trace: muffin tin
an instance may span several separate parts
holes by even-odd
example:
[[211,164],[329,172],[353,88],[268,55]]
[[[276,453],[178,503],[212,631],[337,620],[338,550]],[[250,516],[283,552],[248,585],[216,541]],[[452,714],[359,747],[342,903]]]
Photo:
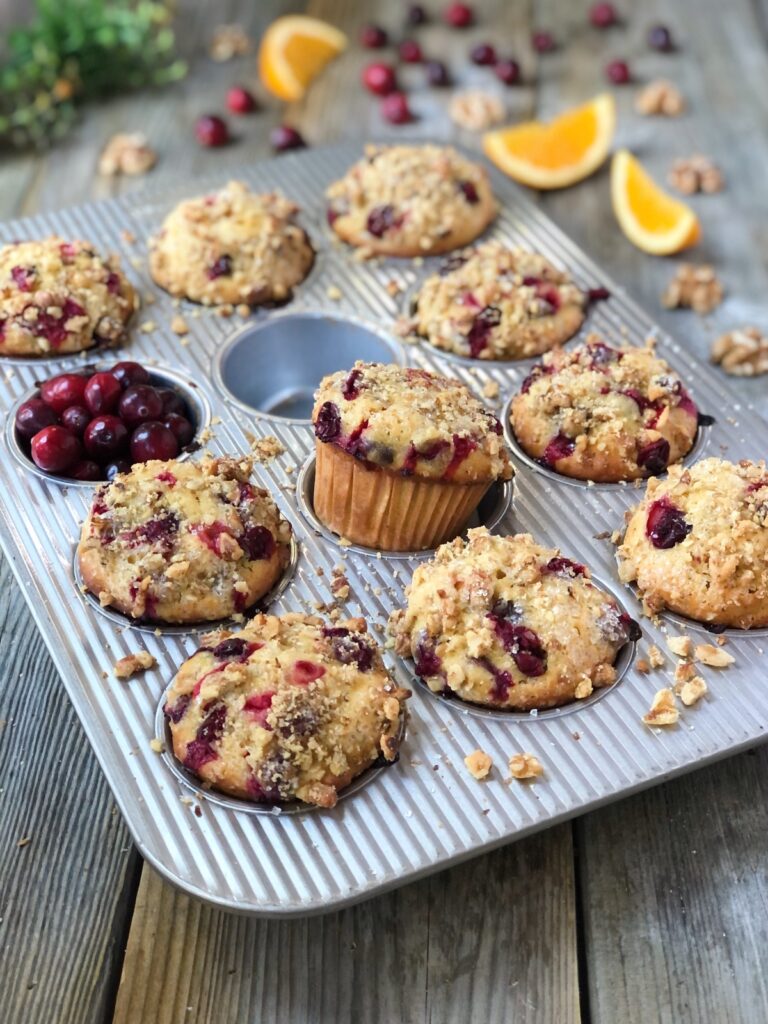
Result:
[[[640,722],[658,688],[671,684],[675,659],[647,676],[639,673],[631,644],[621,654],[622,678],[605,692],[555,713],[493,714],[432,695],[410,675],[410,666],[387,651],[386,659],[402,684],[413,687],[406,735],[398,764],[364,778],[333,810],[255,813],[236,802],[204,793],[149,741],[166,736],[159,709],[175,669],[200,643],[195,630],[147,631],[103,614],[82,598],[73,577],[72,554],[92,490],[40,477],[19,459],[6,429],[1,447],[0,540],[142,855],[173,884],[214,905],[261,916],[300,916],[337,909],[761,741],[768,727],[768,690],[763,683],[765,630],[727,637],[736,664],[722,671],[704,669],[711,694],[670,729],[649,729]],[[420,560],[345,548],[308,520],[305,493],[314,438],[306,418],[311,374],[349,365],[349,349],[327,352],[337,337],[366,339],[356,354],[369,357],[368,342],[410,363],[459,378],[480,396],[491,381],[499,386],[499,398],[487,403],[499,412],[535,362],[472,363],[398,341],[390,331],[408,291],[439,262],[385,261],[363,264],[330,239],[325,223],[323,189],[360,156],[361,146],[348,144],[292,154],[229,172],[257,188],[280,188],[302,205],[301,219],[319,252],[315,267],[286,309],[256,312],[246,324],[182,302],[180,310],[148,277],[144,242],[178,199],[224,184],[227,175],[0,225],[3,241],[60,232],[120,252],[125,269],[147,299],[126,344],[113,355],[171,367],[198,386],[201,402],[211,406],[214,452],[247,451],[253,436],[276,435],[287,451],[254,471],[294,527],[299,564],[271,605],[272,611],[309,610],[331,601],[332,569],[343,564],[352,592],[342,611],[365,616],[377,639]],[[632,486],[590,486],[540,472],[517,457],[512,504],[495,524],[496,531],[524,531],[591,566],[597,578],[644,627],[640,650],[682,630],[678,617],[662,616],[658,627],[641,617],[635,593],[619,584],[611,535],[642,491]],[[651,321],[506,179],[490,171],[503,211],[489,234],[536,249],[571,272],[581,287],[608,286],[613,297],[592,309],[588,328],[637,345],[655,330]],[[658,331],[660,352],[683,377],[698,406],[717,421],[700,431],[695,454],[756,458],[763,456],[768,425],[735,391]],[[93,353],[33,362],[0,358],[0,406],[5,416],[40,378],[101,359]],[[338,357],[338,365],[295,359],[296,381],[269,375],[293,342],[280,329],[305,317],[296,338],[315,337],[318,357]],[[506,780],[509,756],[527,750],[539,757],[546,774],[531,784]],[[116,660],[143,647],[157,658],[157,668],[127,681],[113,678]],[[495,766],[490,780],[479,784],[467,772],[462,759],[477,747],[489,753]],[[237,346],[272,336],[274,360],[246,357],[230,365]],[[178,311],[191,326],[184,347],[169,327]],[[686,628],[697,642],[712,639],[704,627],[691,623]]]

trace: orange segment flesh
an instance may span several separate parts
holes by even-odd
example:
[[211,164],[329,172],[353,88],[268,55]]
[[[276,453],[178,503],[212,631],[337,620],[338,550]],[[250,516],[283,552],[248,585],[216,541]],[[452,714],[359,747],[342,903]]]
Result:
[[290,15],[276,19],[268,28],[261,42],[258,57],[259,72],[262,82],[268,90],[281,99],[289,101],[298,100],[304,95],[309,84],[331,60],[344,50],[347,44],[347,37],[334,27],[318,19],[300,15]]
[[633,155],[628,150],[620,150],[614,156],[611,169],[611,190],[613,210],[626,237],[645,252],[658,255],[666,255],[678,252],[698,241],[701,233],[697,217],[687,205],[669,195],[657,185]]
[[524,184],[541,189],[561,188],[581,180],[594,172],[607,157],[615,130],[615,104],[611,94],[601,94],[582,106],[568,110],[549,123],[534,121],[487,133],[483,137],[484,152],[503,171]]

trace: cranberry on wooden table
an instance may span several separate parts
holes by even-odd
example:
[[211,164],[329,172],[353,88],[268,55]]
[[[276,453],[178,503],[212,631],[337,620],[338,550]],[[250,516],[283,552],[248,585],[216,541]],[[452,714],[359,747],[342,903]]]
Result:
[[453,3],[444,9],[443,14],[444,21],[450,26],[454,28],[466,28],[473,24],[474,20],[474,14],[473,10],[469,5],[462,3]]
[[403,124],[413,120],[413,115],[410,109],[407,97],[403,92],[394,92],[382,99],[381,104],[381,113],[385,120],[393,124]]
[[494,68],[494,71],[498,79],[506,85],[513,85],[518,83],[521,78],[521,71],[519,63],[513,59],[509,58],[505,58],[497,61]]
[[199,143],[205,147],[210,148],[220,147],[226,145],[230,139],[228,126],[224,120],[217,115],[202,115],[195,124],[195,134]]
[[251,92],[243,86],[233,86],[228,91],[226,97],[226,105],[231,112],[238,114],[244,114],[254,112],[258,107],[257,101]]
[[388,36],[386,31],[379,26],[369,24],[364,26],[361,30],[360,35],[360,41],[362,46],[369,49],[377,49],[385,47],[388,43]]
[[369,65],[363,70],[362,81],[367,90],[376,95],[385,96],[393,92],[397,86],[397,81],[395,71],[391,65],[382,62],[378,62]]

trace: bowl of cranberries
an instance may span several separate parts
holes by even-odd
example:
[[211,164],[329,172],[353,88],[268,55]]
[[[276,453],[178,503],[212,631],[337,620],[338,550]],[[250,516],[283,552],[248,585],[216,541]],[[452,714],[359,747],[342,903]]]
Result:
[[35,390],[20,400],[10,414],[7,429],[9,442],[19,461],[38,475],[61,483],[86,485],[111,479],[118,473],[128,471],[133,464],[154,459],[166,460],[181,457],[195,449],[195,437],[210,419],[207,404],[192,383],[166,369],[148,368],[137,362],[121,361],[110,367],[95,366],[62,373],[38,383]]

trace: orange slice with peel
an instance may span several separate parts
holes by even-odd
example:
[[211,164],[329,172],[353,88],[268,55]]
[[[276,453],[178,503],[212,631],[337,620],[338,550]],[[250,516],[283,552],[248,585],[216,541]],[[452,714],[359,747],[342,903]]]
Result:
[[548,123],[533,121],[486,133],[482,139],[484,152],[494,164],[516,181],[537,189],[558,189],[582,180],[597,170],[607,157],[614,135],[616,119],[615,103],[612,95],[605,93],[597,96],[587,103],[566,111]]
[[628,239],[645,252],[656,255],[669,255],[695,244],[701,236],[700,224],[695,214],[686,204],[671,196],[657,185],[635,157],[628,150],[622,149],[614,155],[611,167],[611,192],[613,209],[622,230]]
[[301,15],[288,15],[276,19],[268,27],[259,46],[258,60],[259,72],[262,83],[274,95],[286,101],[295,101],[303,97],[309,84],[327,64],[344,50],[348,42],[346,35],[331,25],[319,19]]

